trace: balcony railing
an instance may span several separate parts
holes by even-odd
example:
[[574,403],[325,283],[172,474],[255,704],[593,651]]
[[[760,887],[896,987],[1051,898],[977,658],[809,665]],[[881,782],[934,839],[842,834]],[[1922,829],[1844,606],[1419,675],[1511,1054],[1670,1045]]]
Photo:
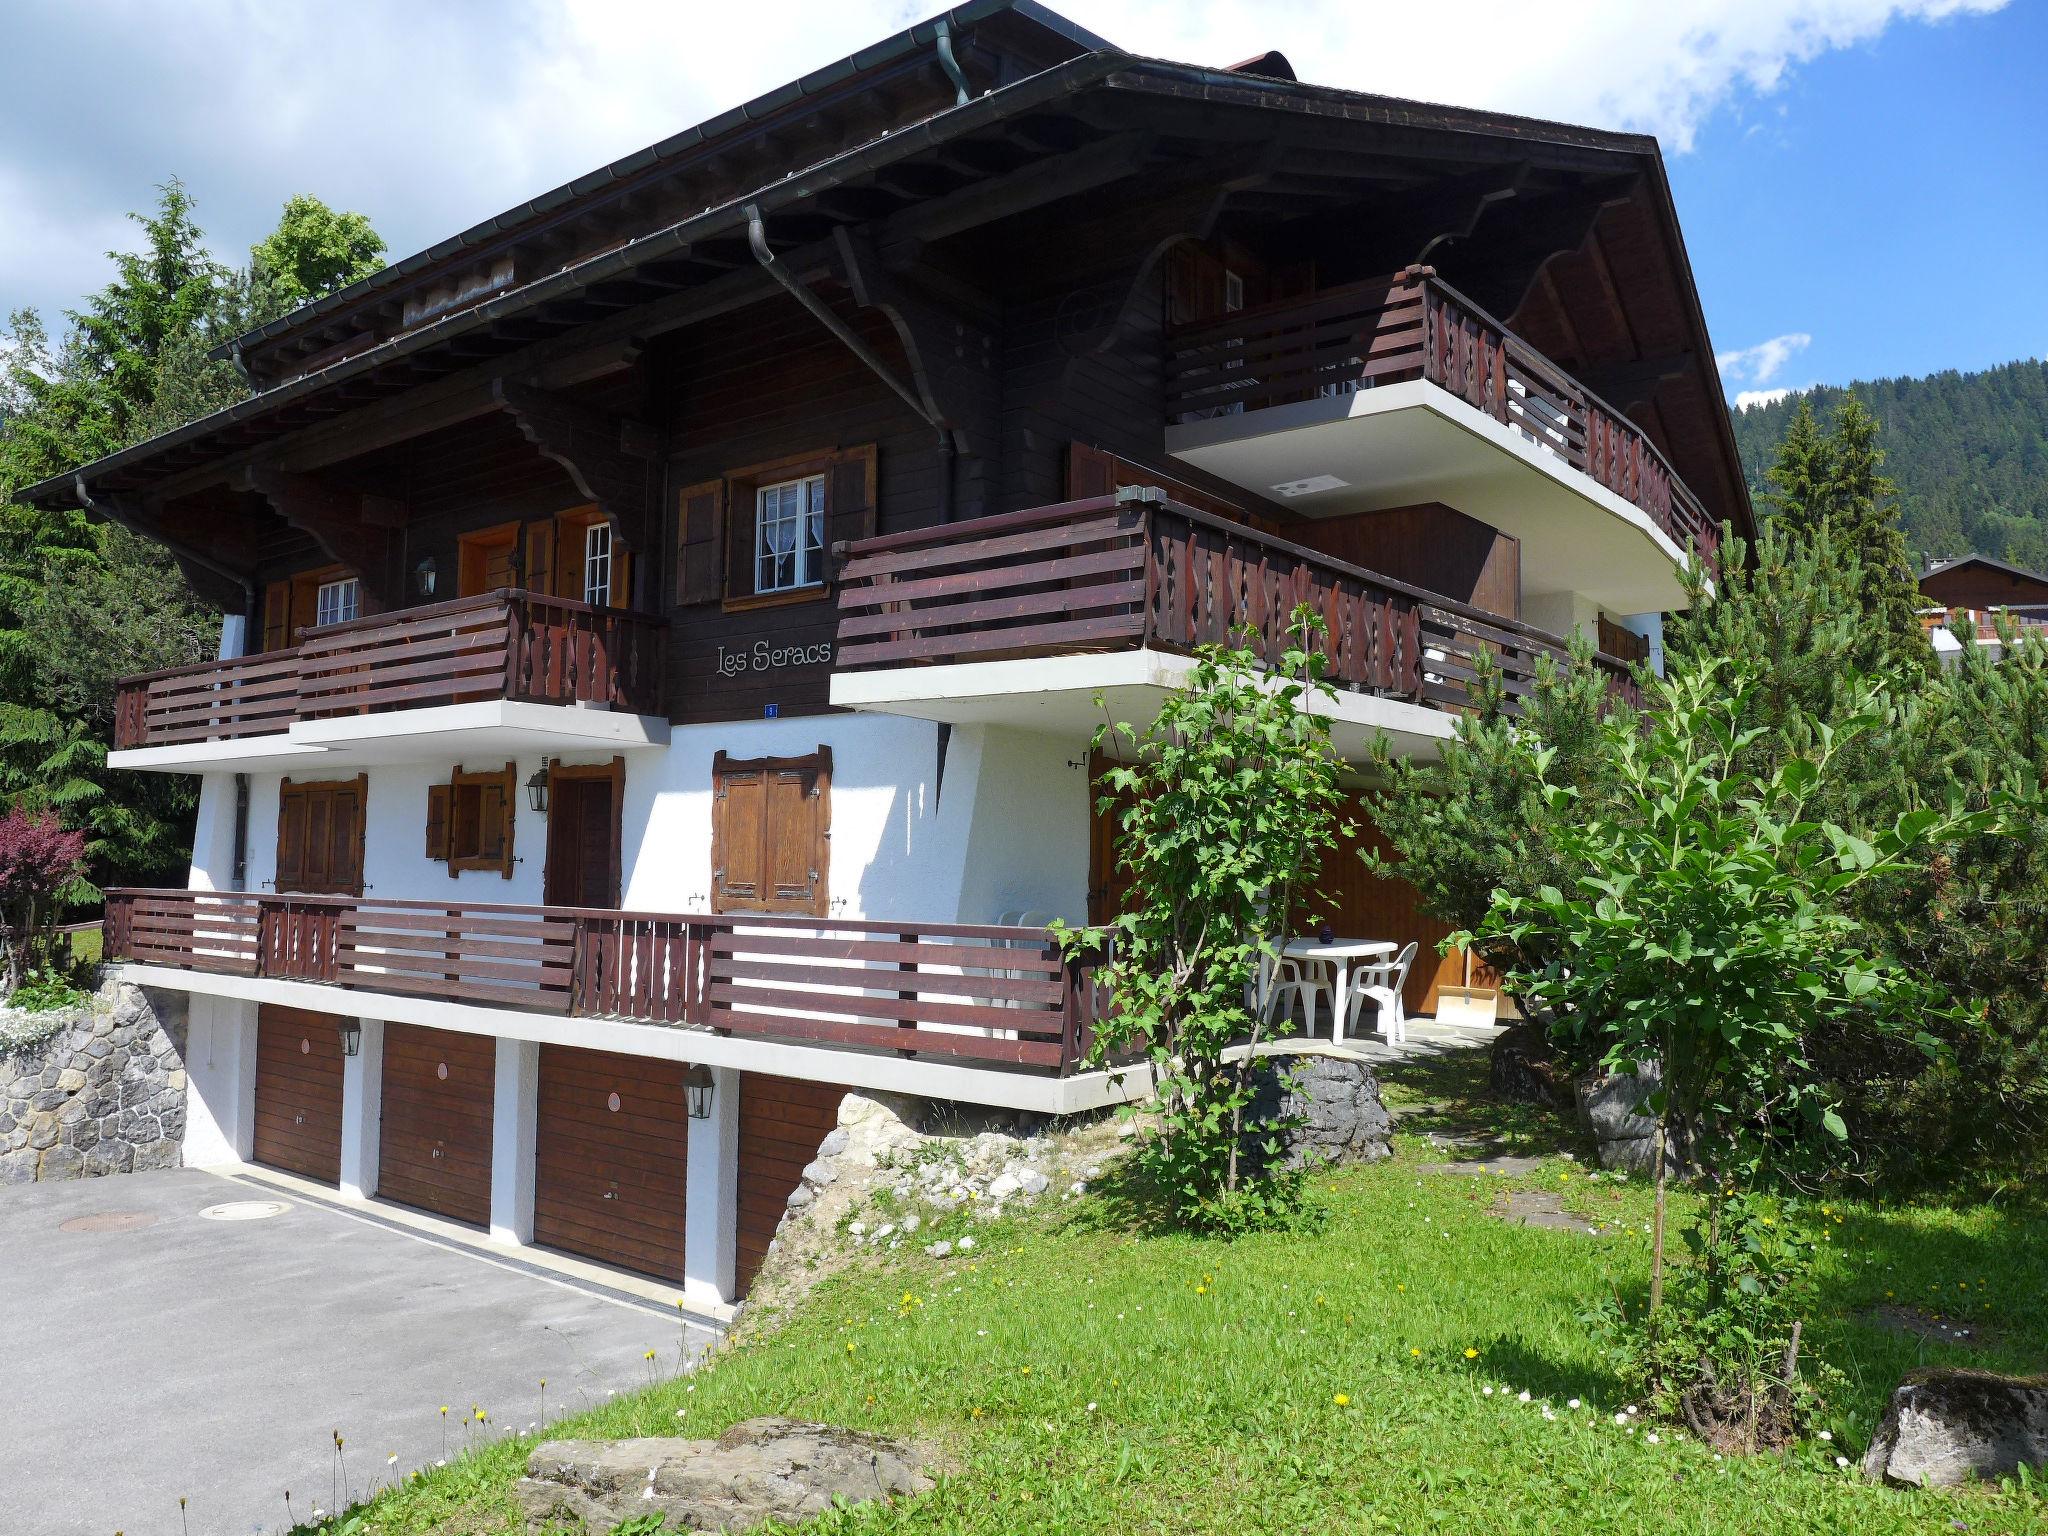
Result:
[[1640,428],[1424,266],[1395,275],[1330,289],[1306,298],[1278,301],[1176,329],[1168,338],[1165,403],[1169,420],[1183,422],[1424,379],[1451,393],[1642,510],[1682,549],[1694,545],[1705,560],[1718,544],[1718,525]]
[[204,663],[123,679],[117,689],[114,747],[125,749],[244,739],[285,733],[295,721],[489,700],[565,705],[597,704],[638,714],[662,713],[660,618],[505,588],[488,594],[304,631],[296,647],[231,660]]
[[326,984],[338,989],[666,1026],[697,1026],[729,1034],[1069,1074],[1090,1047],[1097,998],[1090,971],[1065,959],[1044,929],[851,921],[747,915],[672,915],[594,909],[117,888],[106,893],[106,958],[187,971]]
[[[1326,678],[1333,686],[1451,710],[1469,708],[1477,656],[1491,654],[1512,709],[1533,690],[1540,656],[1564,665],[1569,654],[1562,638],[1166,499],[1156,490],[1123,493],[844,544],[836,665],[846,671],[1152,648],[1184,652],[1246,630],[1259,657],[1276,664],[1288,649],[1290,616],[1304,602],[1325,620]],[[1637,692],[1626,663],[1602,654],[1597,661],[1632,702]]]

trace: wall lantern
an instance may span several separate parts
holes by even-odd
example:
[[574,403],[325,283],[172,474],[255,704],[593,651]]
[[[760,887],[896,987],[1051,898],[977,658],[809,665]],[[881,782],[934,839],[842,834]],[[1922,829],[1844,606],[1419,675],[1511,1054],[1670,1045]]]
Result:
[[547,766],[543,763],[525,783],[530,806],[535,812],[546,813],[549,803],[549,775]]
[[706,1066],[698,1062],[690,1068],[685,1079],[686,1098],[689,1118],[703,1120],[710,1118],[715,1088],[714,1073]]
[[360,1052],[362,1034],[360,1020],[352,1018],[342,1018],[337,1025],[341,1050],[344,1057],[353,1058],[358,1056]]
[[432,597],[436,589],[437,577],[437,564],[434,558],[430,555],[420,561],[414,570],[415,582],[419,594],[424,597]]

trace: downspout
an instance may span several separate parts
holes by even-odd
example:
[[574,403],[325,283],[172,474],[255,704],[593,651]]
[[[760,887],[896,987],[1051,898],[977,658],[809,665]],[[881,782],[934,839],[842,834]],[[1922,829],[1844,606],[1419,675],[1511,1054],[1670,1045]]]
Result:
[[951,32],[948,20],[942,16],[936,23],[936,50],[942,69],[956,89],[956,106],[964,106],[971,100],[971,92],[953,49]]
[[895,376],[883,359],[814,293],[777,261],[768,245],[763,220],[758,204],[746,205],[749,244],[760,266],[846,347],[850,352],[905,402],[916,415],[935,430],[940,461],[939,521],[945,523],[953,520],[953,489],[956,449],[951,429],[912,389]]

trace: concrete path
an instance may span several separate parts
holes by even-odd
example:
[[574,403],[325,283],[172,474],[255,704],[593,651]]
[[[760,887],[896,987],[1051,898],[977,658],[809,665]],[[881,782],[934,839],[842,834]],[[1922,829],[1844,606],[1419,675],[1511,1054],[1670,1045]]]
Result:
[[[31,1536],[253,1536],[287,1529],[285,1491],[298,1518],[333,1507],[338,1429],[354,1494],[443,1456],[443,1403],[449,1455],[465,1444],[463,1418],[482,1405],[491,1435],[570,1411],[676,1371],[710,1340],[670,1312],[499,1261],[272,1190],[190,1169],[0,1190],[0,1360],[7,1368],[9,1409],[0,1442],[0,1532]],[[208,1220],[201,1211],[238,1202],[276,1202],[286,1209],[262,1219]]]

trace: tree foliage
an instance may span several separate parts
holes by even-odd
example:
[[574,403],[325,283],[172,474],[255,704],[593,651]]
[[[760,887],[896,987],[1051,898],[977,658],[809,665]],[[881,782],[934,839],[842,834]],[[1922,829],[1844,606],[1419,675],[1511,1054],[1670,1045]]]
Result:
[[31,812],[17,807],[0,814],[0,983],[0,994],[11,994],[19,985],[28,966],[46,950],[54,911],[80,876],[85,852],[83,835],[66,829],[50,811]]
[[334,211],[316,197],[299,193],[286,202],[277,228],[252,248],[250,270],[255,321],[261,323],[342,288],[377,270],[388,247],[363,213]]
[[[1299,1178],[1281,1169],[1276,1125],[1250,1124],[1259,1044],[1292,1028],[1291,1021],[1270,1022],[1247,1004],[1247,993],[1288,940],[1289,915],[1315,878],[1339,831],[1338,757],[1329,741],[1327,719],[1303,707],[1311,696],[1328,694],[1316,615],[1305,607],[1294,614],[1291,644],[1274,675],[1243,645],[1201,647],[1188,683],[1169,695],[1148,725],[1107,724],[1096,733],[1097,749],[1119,760],[1102,775],[1101,811],[1118,818],[1120,857],[1132,878],[1130,903],[1111,925],[1112,948],[1100,975],[1115,1003],[1099,1027],[1095,1052],[1104,1061],[1140,1053],[1151,1065],[1158,1096],[1138,1154],[1142,1167],[1184,1222],[1224,1230],[1285,1222],[1299,1210]],[[1073,955],[1094,954],[1095,934],[1073,931],[1062,938]]]

